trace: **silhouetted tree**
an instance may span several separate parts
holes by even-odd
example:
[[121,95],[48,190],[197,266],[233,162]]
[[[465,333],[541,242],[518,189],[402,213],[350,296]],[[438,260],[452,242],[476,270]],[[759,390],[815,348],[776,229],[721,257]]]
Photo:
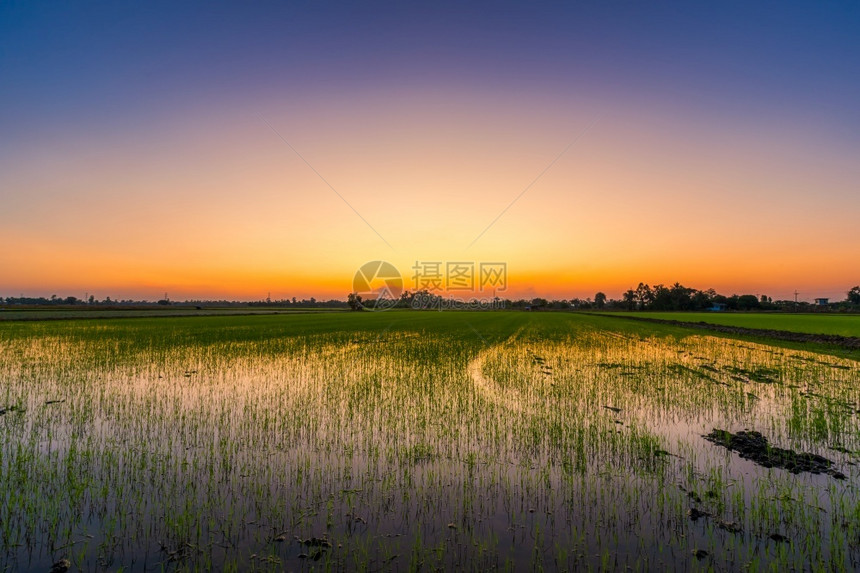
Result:
[[760,303],[758,298],[754,295],[746,294],[748,295],[742,295],[737,298],[737,308],[740,310],[749,310],[756,309],[760,307]]
[[690,310],[692,303],[691,295],[694,289],[687,288],[676,282],[669,290],[671,300],[672,310]]
[[362,303],[362,297],[355,293],[348,293],[347,303],[352,311],[358,311],[363,309]]
[[847,300],[851,303],[856,305],[860,305],[860,286],[854,286],[848,291],[847,296]]
[[597,292],[594,298],[594,302],[595,306],[599,309],[603,309],[605,305],[607,297],[605,293],[601,292]]
[[651,291],[651,303],[647,307],[653,310],[663,311],[668,310],[672,310],[672,298],[670,290],[662,284],[657,284]]
[[644,283],[640,282],[636,290],[636,299],[639,304],[641,308],[647,308],[650,304],[654,302],[654,293],[649,285]]
[[708,308],[711,304],[711,298],[707,292],[698,290],[693,293],[691,301],[691,310],[700,310]]
[[632,289],[628,289],[623,295],[624,306],[628,310],[634,310],[636,307],[636,292]]

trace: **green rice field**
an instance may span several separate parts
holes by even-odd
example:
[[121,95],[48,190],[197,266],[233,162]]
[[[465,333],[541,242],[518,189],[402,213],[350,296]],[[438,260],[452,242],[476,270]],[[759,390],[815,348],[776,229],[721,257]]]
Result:
[[803,333],[839,335],[849,337],[860,337],[860,314],[795,314],[773,313],[739,313],[717,312],[630,312],[622,315],[686,322],[705,322],[711,324],[749,328],[778,330]]
[[[186,317],[67,321],[3,322],[0,329],[0,571],[48,571],[55,565],[88,571],[481,570],[857,570],[860,561],[860,363],[848,358],[709,335],[703,331],[582,314],[558,313],[389,311],[364,313]],[[765,460],[725,447],[715,428],[739,436],[754,430],[768,440]]]

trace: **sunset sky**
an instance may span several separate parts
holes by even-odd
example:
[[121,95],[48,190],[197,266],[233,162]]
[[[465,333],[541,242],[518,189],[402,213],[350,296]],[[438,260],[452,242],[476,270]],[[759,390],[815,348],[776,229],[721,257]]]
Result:
[[403,274],[408,289],[415,261],[506,262],[509,297],[587,297],[601,289],[613,298],[642,281],[789,298],[842,297],[860,278],[860,3],[854,2],[662,2],[600,2],[579,3],[254,3],[220,4],[0,3],[0,296],[84,296],[154,299],[219,298],[346,298],[356,269],[369,260],[390,260]]

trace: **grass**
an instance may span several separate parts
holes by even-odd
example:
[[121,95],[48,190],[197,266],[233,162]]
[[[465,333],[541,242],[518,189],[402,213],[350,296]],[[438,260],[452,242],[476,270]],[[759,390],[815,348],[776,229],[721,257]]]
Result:
[[[91,320],[0,323],[0,466],[0,568],[44,570],[63,557],[78,569],[183,570],[586,568],[691,569],[853,569],[860,558],[860,499],[855,462],[860,448],[858,362],[796,349],[708,335],[676,327],[565,313],[392,312]],[[762,432],[774,446],[823,455],[834,461],[847,480],[760,467],[701,438],[715,427],[734,432],[748,428]],[[694,508],[707,516],[692,521],[688,512]]]
[[860,314],[804,314],[758,313],[678,312],[630,312],[623,315],[686,322],[705,322],[711,324],[748,328],[777,330],[813,334],[826,334],[850,337],[860,337]]

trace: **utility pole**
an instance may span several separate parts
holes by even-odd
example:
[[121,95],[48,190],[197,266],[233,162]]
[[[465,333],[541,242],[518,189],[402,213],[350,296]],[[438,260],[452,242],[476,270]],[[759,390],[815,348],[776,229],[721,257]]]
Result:
[[795,301],[794,308],[795,312],[797,311],[798,301],[798,294],[799,294],[797,290],[795,290],[794,293],[795,297]]

